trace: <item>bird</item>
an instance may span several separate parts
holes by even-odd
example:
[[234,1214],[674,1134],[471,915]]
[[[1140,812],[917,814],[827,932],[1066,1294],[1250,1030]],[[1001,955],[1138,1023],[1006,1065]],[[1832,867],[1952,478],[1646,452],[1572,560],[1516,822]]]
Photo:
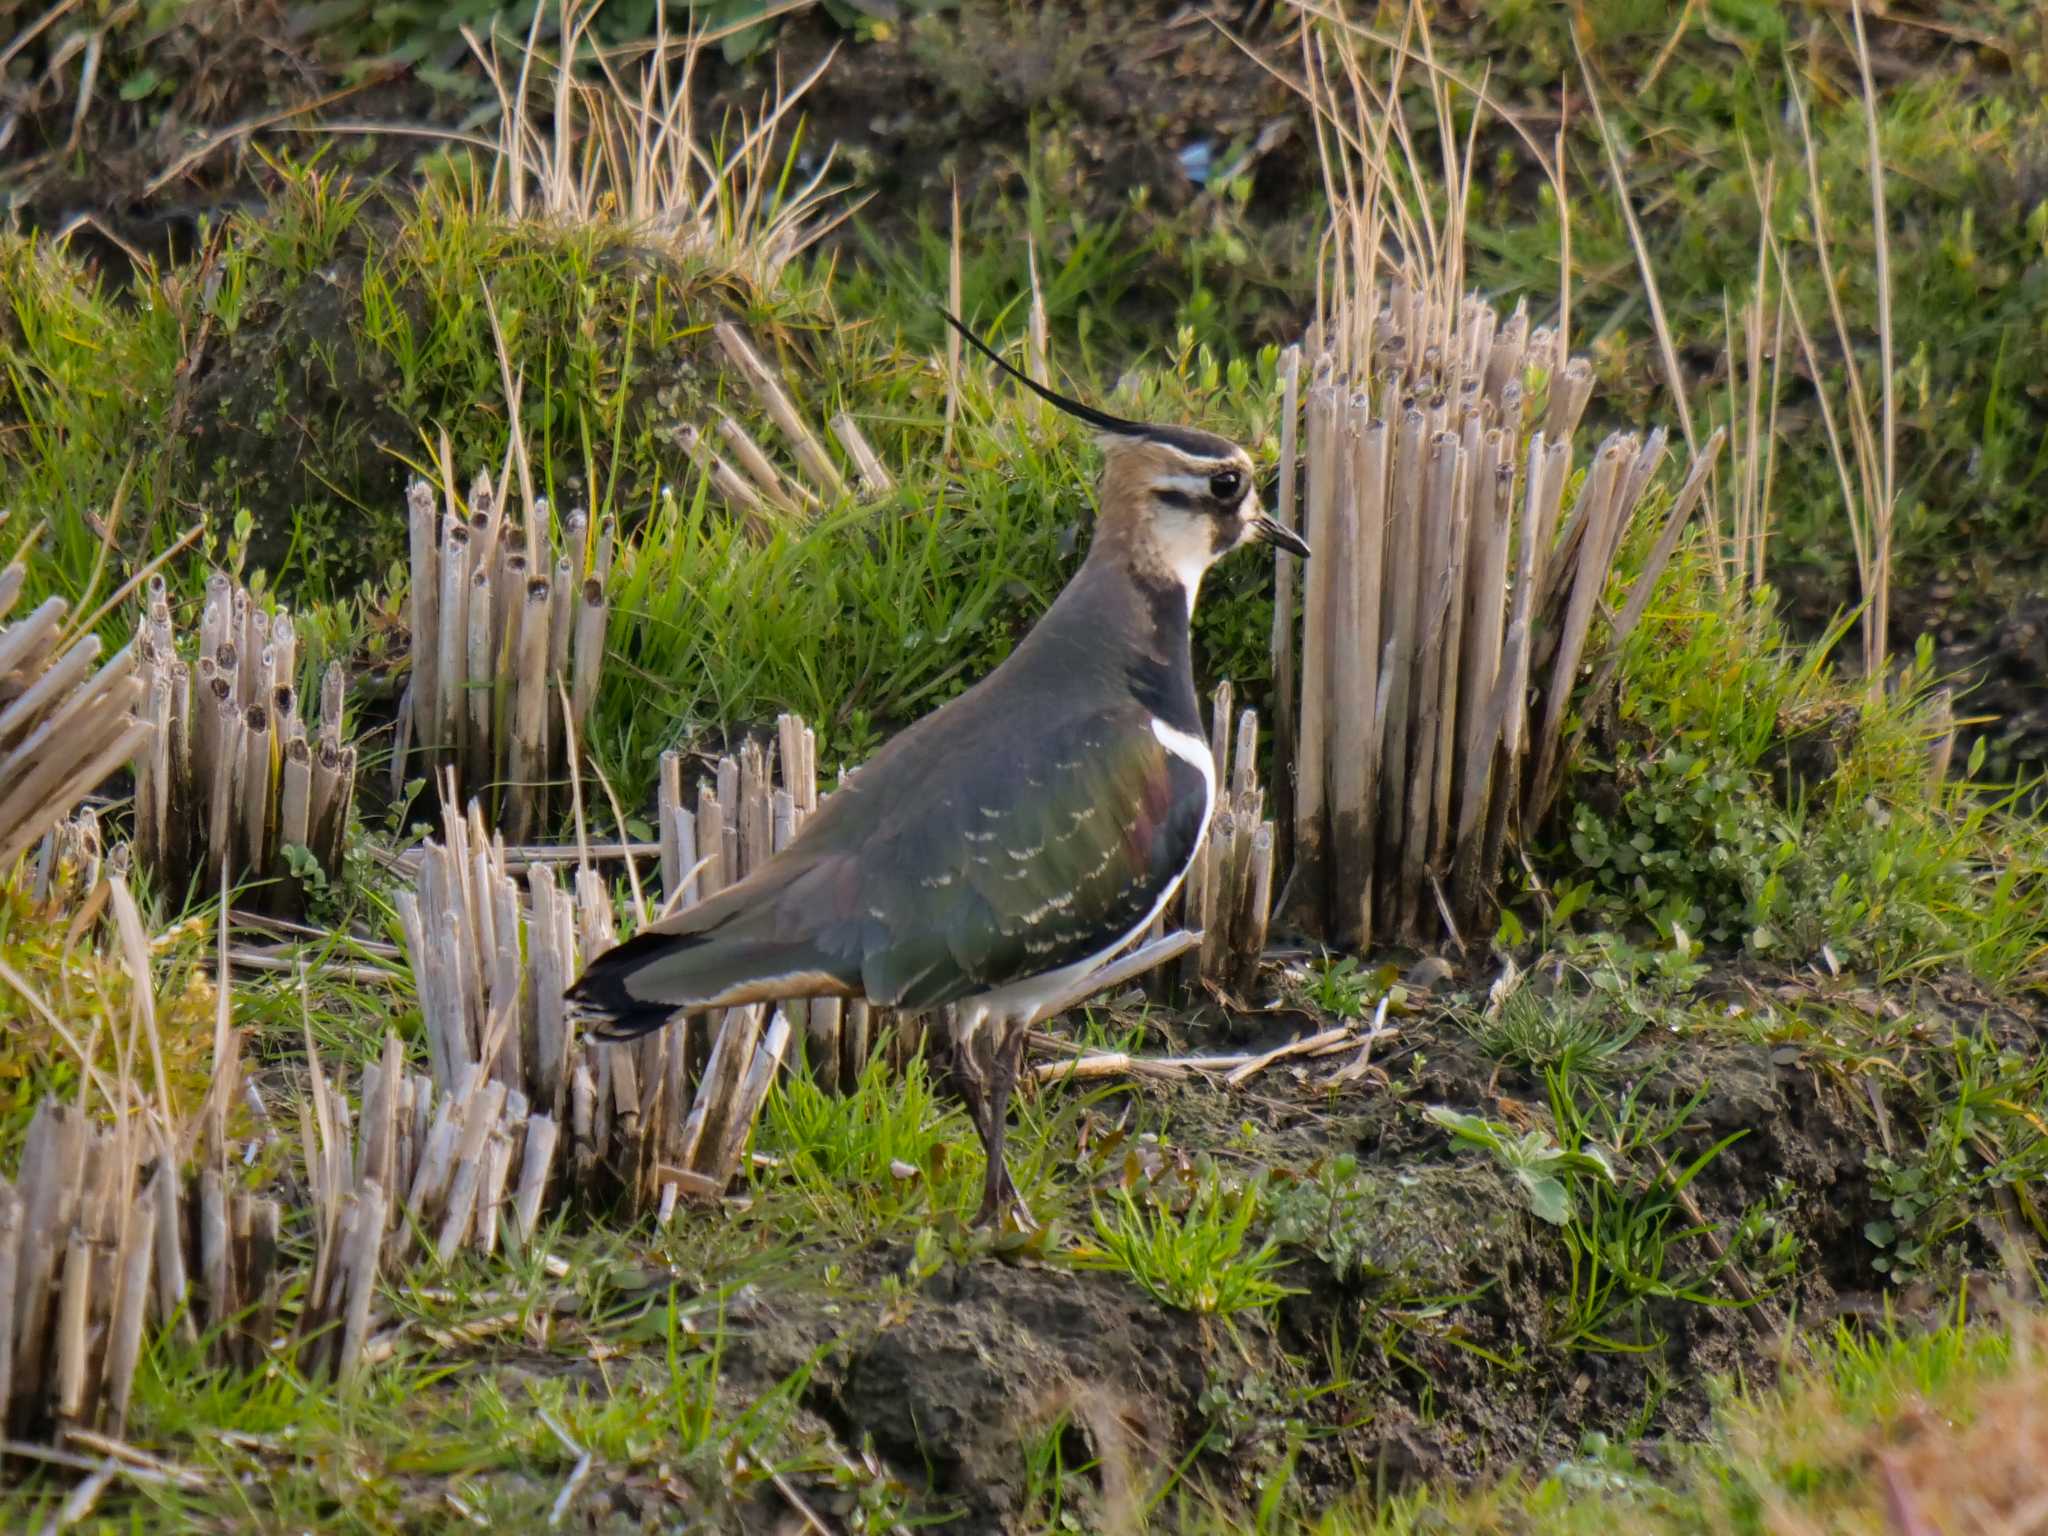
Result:
[[1027,1034],[1051,1005],[1146,931],[1185,878],[1207,829],[1218,789],[1196,697],[1189,625],[1204,573],[1220,557],[1257,540],[1306,558],[1308,543],[1265,513],[1249,453],[1210,431],[1124,419],[1061,395],[1012,366],[950,312],[944,319],[1005,374],[1094,430],[1103,452],[1097,518],[1085,560],[1036,624],[990,674],[895,736],[829,795],[784,849],[730,888],[652,923],[591,961],[567,994],[596,1039],[633,1039],[685,1012],[808,996],[843,996],[912,1014],[946,1011],[961,1095],[988,1155],[978,1226],[1035,1225],[1004,1160],[1008,1110]]

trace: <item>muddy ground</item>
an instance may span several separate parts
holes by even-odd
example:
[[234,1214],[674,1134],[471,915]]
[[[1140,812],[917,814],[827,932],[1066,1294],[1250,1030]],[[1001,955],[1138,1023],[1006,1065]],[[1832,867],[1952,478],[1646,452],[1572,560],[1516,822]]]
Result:
[[[789,1272],[838,1272],[834,1284],[757,1282],[726,1320],[725,1385],[741,1401],[810,1366],[801,1423],[889,1474],[920,1512],[962,1532],[1013,1531],[1046,1514],[1024,1448],[1057,1435],[1067,1468],[1066,1504],[1102,1521],[1174,1476],[1232,1497],[1256,1498],[1260,1478],[1292,1454],[1298,1484],[1321,1495],[1547,1467],[1616,1441],[1652,1464],[1707,1426],[1709,1376],[1767,1382],[1794,1348],[1789,1329],[1879,1312],[1886,1280],[1865,1227],[1885,1213],[1871,1191],[1866,1158],[1885,1135],[1914,1135],[1910,1092],[1872,1096],[1873,1073],[1844,1074],[1827,1050],[1699,1031],[1648,1030],[1609,1064],[1603,1091],[1691,1109],[1668,1142],[1616,1162],[1624,1189],[1685,1166],[1724,1138],[1734,1138],[1696,1177],[1674,1230],[1703,1222],[1716,1234],[1672,1243],[1669,1277],[1700,1268],[1749,1212],[1768,1211],[1797,1259],[1775,1271],[1750,1247],[1694,1300],[1657,1299],[1600,1342],[1563,1343],[1569,1250],[1492,1159],[1454,1143],[1424,1112],[1440,1105],[1525,1129],[1551,1126],[1544,1085],[1484,1055],[1460,1015],[1421,1006],[1368,1078],[1330,1090],[1328,1064],[1277,1066],[1235,1090],[1204,1081],[1134,1084],[1084,1110],[1079,1168],[1104,1193],[1128,1182],[1131,1155],[1167,1171],[1188,1154],[1211,1156],[1227,1177],[1310,1185],[1344,1155],[1356,1161],[1322,1231],[1288,1228],[1285,1302],[1225,1319],[1165,1308],[1120,1274],[1086,1272],[1017,1242],[956,1252],[923,1277],[908,1244],[806,1244]],[[2027,1055],[2048,1049],[2048,1008],[1992,1002],[1966,980],[1946,978],[1882,995],[1815,978],[1727,970],[1700,988],[1718,1008],[1783,1021],[1815,1002],[1869,1011],[1902,1059],[1965,1030]],[[1265,1045],[1318,1020],[1295,1010],[1257,1014],[1196,1013],[1173,1026],[1183,1045]],[[788,1517],[780,1495],[770,1491],[721,1517],[765,1531]],[[817,1477],[803,1495],[828,1516],[850,1513],[854,1494]],[[1971,1238],[1974,1266],[1998,1273],[1994,1233]],[[621,1483],[615,1508],[632,1519],[634,1493]],[[649,1290],[688,1278],[687,1259]]]

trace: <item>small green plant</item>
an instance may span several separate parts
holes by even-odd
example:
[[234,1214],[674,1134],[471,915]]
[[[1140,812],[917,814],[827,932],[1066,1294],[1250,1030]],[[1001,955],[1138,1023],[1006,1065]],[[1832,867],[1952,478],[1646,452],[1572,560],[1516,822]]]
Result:
[[1670,745],[1645,755],[1626,754],[1614,768],[1623,787],[1619,809],[1606,815],[1586,801],[1573,808],[1570,847],[1579,869],[1586,871],[1606,913],[1626,911],[1667,934],[1681,931],[1716,941],[1739,941],[1760,925],[1754,896],[1800,852],[1791,824],[1769,804],[1751,771],[1713,751]]
[[1358,1158],[1347,1152],[1318,1163],[1305,1176],[1283,1177],[1276,1172],[1264,1196],[1267,1230],[1276,1241],[1309,1250],[1341,1276],[1367,1273],[1376,1267],[1370,1257],[1372,1247],[1368,1216],[1373,1207],[1360,1176]]
[[1971,1259],[1973,1229],[1988,1207],[2009,1210],[2036,1235],[2048,1227],[2048,1205],[2039,1194],[2048,1175],[2048,1061],[2009,1050],[1977,1034],[1962,1033],[1933,1056],[1917,1080],[1925,1138],[1917,1151],[1869,1151],[1873,1191],[1887,1204],[1887,1214],[1866,1224],[1865,1236],[1878,1250],[1872,1267],[1899,1282],[1960,1270]]
[[1099,1461],[1087,1455],[1082,1435],[1071,1411],[1062,1411],[1025,1442],[1026,1503],[1031,1512],[1030,1529],[1045,1532],[1080,1532],[1090,1529],[1080,1510],[1085,1509]]
[[1391,987],[1399,973],[1395,966],[1385,965],[1368,970],[1353,956],[1327,957],[1308,972],[1300,992],[1303,1002],[1325,1014],[1344,1019],[1357,1019],[1366,1016]]
[[763,1108],[758,1144],[777,1158],[779,1167],[763,1174],[765,1187],[790,1192],[821,1216],[859,1227],[888,1226],[919,1215],[958,1214],[980,1176],[965,1148],[968,1130],[958,1109],[939,1101],[921,1056],[897,1071],[880,1054],[870,1060],[850,1093],[829,1093],[805,1072],[785,1073]]
[[1252,1185],[1230,1190],[1213,1174],[1198,1180],[1192,1197],[1179,1214],[1126,1188],[1094,1206],[1093,1222],[1100,1249],[1078,1252],[1074,1261],[1083,1267],[1123,1271],[1162,1304],[1204,1315],[1222,1317],[1274,1305],[1292,1291],[1277,1278],[1286,1264],[1275,1239],[1250,1247],[1250,1232],[1258,1213],[1259,1199]]
[[[1683,1131],[1708,1092],[1704,1088],[1683,1102],[1657,1107],[1634,1085],[1612,1103],[1596,1089],[1582,1093],[1566,1074],[1549,1075],[1551,1108],[1563,1145],[1594,1153],[1620,1174],[1582,1184],[1583,1206],[1563,1226],[1570,1276],[1567,1294],[1558,1302],[1558,1344],[1604,1351],[1639,1351],[1654,1348],[1663,1337],[1649,1318],[1647,1303],[1659,1301],[1738,1307],[1751,1305],[1797,1261],[1796,1240],[1769,1211],[1747,1211],[1731,1233],[1705,1220],[1687,1190],[1746,1130],[1736,1130],[1705,1148],[1681,1167],[1673,1167],[1664,1149]],[[1720,1291],[1709,1289],[1724,1272],[1732,1277]]]
[[1526,983],[1508,993],[1493,1012],[1465,1016],[1461,1021],[1481,1050],[1492,1058],[1538,1075],[1555,1070],[1577,1075],[1595,1075],[1612,1069],[1615,1057],[1638,1037],[1648,1020],[1623,1003],[1619,1018],[1602,1008],[1595,1000],[1560,991],[1541,997]]
[[1568,1180],[1613,1184],[1615,1175],[1610,1160],[1597,1145],[1567,1150],[1549,1131],[1539,1128],[1518,1132],[1509,1124],[1434,1105],[1426,1111],[1427,1118],[1446,1129],[1457,1140],[1491,1154],[1522,1190],[1530,1212],[1553,1226],[1564,1226],[1577,1212]]

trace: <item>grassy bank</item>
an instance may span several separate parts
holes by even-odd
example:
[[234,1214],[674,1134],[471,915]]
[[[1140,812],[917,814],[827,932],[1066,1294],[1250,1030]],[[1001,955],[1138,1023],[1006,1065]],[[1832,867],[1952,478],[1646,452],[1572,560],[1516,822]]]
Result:
[[[793,1050],[730,1184],[657,1215],[562,1184],[540,1226],[374,1268],[359,1369],[336,1380],[304,1337],[334,1252],[335,1106],[369,1121],[362,1069],[386,1052],[424,1071],[436,998],[403,921],[431,796],[417,763],[390,771],[418,666],[406,489],[468,516],[477,472],[533,527],[607,600],[603,674],[547,843],[649,840],[664,751],[688,789],[787,710],[814,726],[824,783],[999,664],[1079,563],[1091,529],[1097,451],[1069,424],[950,347],[935,306],[951,302],[1028,366],[1119,413],[1223,431],[1282,469],[1283,355],[1328,289],[1318,241],[1357,189],[1317,188],[1310,125],[1265,140],[1301,56],[1272,24],[1243,43],[1161,21],[1149,52],[1099,6],[1060,30],[1002,9],[763,21],[696,65],[756,115],[693,120],[699,158],[661,158],[587,105],[585,138],[551,139],[544,91],[506,104],[439,22],[388,7],[291,52],[339,78],[413,49],[432,102],[486,103],[463,143],[397,173],[348,134],[226,143],[188,172],[260,192],[157,259],[117,272],[48,223],[0,234],[0,549],[26,566],[17,617],[53,594],[86,612],[196,527],[162,571],[181,632],[198,629],[215,566],[295,615],[298,699],[341,663],[360,814],[336,868],[298,863],[307,927],[253,915],[276,891],[184,888],[121,859],[25,862],[0,889],[0,1168],[19,1176],[35,1097],[161,1107],[168,1168],[211,1157],[231,1193],[279,1201],[273,1350],[193,1310],[147,1331],[118,1448],[8,1457],[0,1510],[21,1529],[613,1529],[1821,1532],[2030,1529],[2042,1516],[2041,1256],[2048,1250],[2048,835],[2032,793],[1902,602],[1877,688],[1859,658],[1846,497],[1870,518],[1869,480],[1827,451],[1819,405],[1895,460],[1899,586],[2025,567],[2048,445],[2026,358],[2048,312],[2038,154],[2039,18],[1997,4],[1869,23],[1830,8],[1598,5],[1573,16],[1524,6],[1387,42],[1316,23],[1407,103],[1397,196],[1470,283],[1567,331],[1595,365],[1594,423],[1734,425],[1730,463],[1667,565],[1656,546],[1684,464],[1655,481],[1597,601],[1566,789],[1549,818],[1518,829],[1499,912],[1427,953],[1330,954],[1281,928],[1253,988],[1126,987],[1057,1022],[1020,1109],[1012,1163],[1042,1232],[970,1232],[980,1158],[941,1050],[904,1033],[836,1093]],[[178,54],[204,19],[174,6],[145,29],[124,13],[65,20],[24,52],[39,148],[91,32],[131,135],[221,86]],[[1273,716],[1271,568],[1244,556],[1212,573],[1193,630],[1198,676]],[[1105,146],[1147,111],[1151,144],[1207,142],[1221,174],[1198,186],[1111,185]],[[807,108],[850,129],[842,161],[749,93],[777,41],[795,80],[836,43]],[[626,928],[654,893],[650,859],[588,865],[592,907]],[[725,325],[752,338],[826,469],[734,356]],[[1885,251],[1895,419],[1881,423],[1879,250]],[[43,197],[101,141],[85,138],[15,181]],[[117,776],[96,807],[109,847],[128,837],[132,783]],[[111,650],[135,635],[141,603],[119,602],[99,624]],[[1868,174],[1873,133],[1891,201],[1880,241]],[[770,459],[749,500],[711,468]],[[877,152],[953,134],[954,161]],[[1168,111],[1175,79],[1215,123]],[[1335,1029],[1343,1054],[1280,1050]],[[1616,624],[1651,567],[1639,624]]]

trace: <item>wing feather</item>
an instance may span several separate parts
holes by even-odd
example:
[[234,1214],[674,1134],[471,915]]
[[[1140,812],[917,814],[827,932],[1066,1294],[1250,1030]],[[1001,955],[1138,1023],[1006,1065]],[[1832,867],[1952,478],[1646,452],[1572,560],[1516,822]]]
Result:
[[615,1034],[655,1028],[674,1011],[791,995],[862,995],[879,1005],[921,1011],[1078,962],[1132,931],[1187,869],[1207,821],[1211,793],[1206,775],[1160,743],[1143,708],[1128,700],[1108,711],[1045,722],[1024,762],[1009,745],[988,740],[940,761],[893,759],[890,773],[878,776],[879,758],[831,797],[787,850],[742,882],[647,929],[593,962],[570,994],[587,1008],[613,1017]]

